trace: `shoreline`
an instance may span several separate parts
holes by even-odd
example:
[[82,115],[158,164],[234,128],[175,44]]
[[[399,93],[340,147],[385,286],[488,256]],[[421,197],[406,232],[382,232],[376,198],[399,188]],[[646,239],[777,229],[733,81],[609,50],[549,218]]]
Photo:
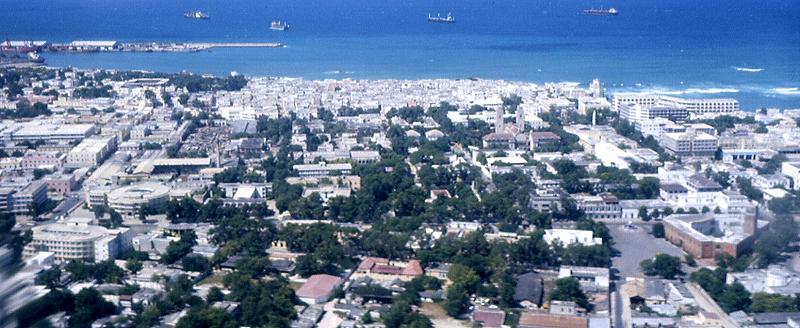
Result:
[[[774,86],[766,86],[758,87],[721,85],[717,86],[705,84],[693,85],[683,85],[681,89],[654,84],[618,85],[607,81],[603,89],[607,95],[620,94],[653,95],[670,96],[689,99],[716,99],[725,98],[739,101],[741,110],[747,112],[753,112],[766,108],[793,109],[800,109],[800,87],[795,87],[790,84]],[[234,74],[241,75],[251,80],[263,79],[276,80],[300,80],[310,82],[343,82],[347,81],[380,83],[385,82],[399,83],[406,82],[424,82],[437,83],[473,80],[487,82],[496,82],[507,85],[521,87],[544,86],[549,84],[554,85],[578,87],[588,85],[589,81],[583,82],[577,82],[573,80],[557,80],[543,81],[472,76],[466,77],[429,77],[409,78],[403,77],[395,78],[382,76],[372,77],[361,77],[355,74],[350,77],[349,72],[331,71],[336,73],[320,77],[249,74],[245,72],[232,71],[226,74],[219,74],[186,70],[177,71],[119,68],[90,68],[65,65],[58,65],[31,63],[1,64],[2,69],[15,68],[74,69],[87,72],[94,71],[139,72],[150,74],[175,74],[188,73],[202,76],[225,77]]]
[[[710,85],[706,83],[694,85],[676,85],[672,87],[659,84],[617,85],[612,82],[606,82],[605,92],[609,94],[617,93],[662,95],[693,99],[716,98],[731,98],[739,100],[742,104],[742,110],[751,112],[764,108],[776,108],[791,109],[800,108],[800,86],[796,87],[789,83],[780,85],[760,86]],[[50,69],[73,68],[83,71],[92,71],[97,70],[143,72],[155,74],[169,74],[190,73],[200,75],[222,77],[235,73],[243,75],[249,79],[290,79],[311,81],[459,81],[474,79],[484,81],[494,81],[525,85],[543,85],[547,84],[578,85],[586,85],[591,81],[578,82],[571,80],[552,80],[548,81],[471,76],[459,77],[423,77],[415,78],[399,77],[395,78],[382,76],[360,77],[364,74],[350,73],[344,71],[328,74],[324,72],[317,77],[283,75],[251,74],[234,70],[225,74],[221,74],[190,70],[162,70],[119,68],[64,66],[52,66],[46,63],[42,67]],[[783,105],[770,105],[761,100],[779,100]]]

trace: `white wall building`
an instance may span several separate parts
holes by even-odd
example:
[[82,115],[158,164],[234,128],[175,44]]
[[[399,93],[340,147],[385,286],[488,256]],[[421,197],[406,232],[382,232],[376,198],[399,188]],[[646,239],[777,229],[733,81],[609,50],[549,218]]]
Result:
[[111,153],[116,150],[116,136],[110,136],[108,137],[102,137],[85,139],[68,153],[67,159],[67,163],[74,166],[93,166],[101,164],[104,159]]
[[54,253],[55,258],[60,261],[81,260],[90,261],[102,261],[114,258],[131,246],[130,228],[107,229],[103,227],[90,224],[91,219],[74,219],[72,220],[32,227],[33,239],[24,249],[24,257],[30,257],[42,251]]
[[781,169],[781,173],[791,179],[793,183],[793,189],[800,190],[800,162],[783,162]]
[[602,245],[602,238],[594,237],[592,231],[586,230],[560,229],[546,229],[543,237],[544,241],[551,245],[558,243],[565,246],[576,244],[580,244],[584,246],[589,246]]

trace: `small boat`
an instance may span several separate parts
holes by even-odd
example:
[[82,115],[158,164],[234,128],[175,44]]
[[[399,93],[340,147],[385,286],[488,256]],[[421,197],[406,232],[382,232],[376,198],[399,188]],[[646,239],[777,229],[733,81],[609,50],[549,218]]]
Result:
[[274,31],[285,31],[289,29],[289,25],[285,22],[279,21],[272,21],[271,24],[270,29]]
[[429,22],[440,23],[453,23],[455,22],[455,18],[453,17],[451,13],[450,13],[445,17],[441,17],[437,12],[437,16],[431,16],[429,13],[427,19]]
[[184,12],[184,17],[187,18],[193,19],[206,20],[210,18],[208,14],[201,11],[190,11],[185,13]]
[[618,15],[618,12],[614,7],[607,9],[599,8],[601,9],[599,9],[594,8],[582,10],[584,14],[590,16],[614,16]]

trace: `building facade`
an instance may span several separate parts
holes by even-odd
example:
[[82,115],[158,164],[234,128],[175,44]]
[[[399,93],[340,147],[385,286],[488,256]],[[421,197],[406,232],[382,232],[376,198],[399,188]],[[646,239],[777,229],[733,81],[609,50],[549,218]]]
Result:
[[55,223],[42,225],[32,228],[32,241],[25,246],[23,254],[26,258],[33,256],[39,252],[52,252],[57,260],[64,262],[74,260],[81,260],[91,262],[113,259],[130,246],[131,237],[129,228],[108,229],[98,226],[89,224],[90,219]]

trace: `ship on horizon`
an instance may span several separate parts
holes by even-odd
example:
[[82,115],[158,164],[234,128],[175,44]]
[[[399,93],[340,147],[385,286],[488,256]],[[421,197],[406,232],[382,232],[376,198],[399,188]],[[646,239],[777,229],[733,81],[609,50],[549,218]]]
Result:
[[276,31],[285,31],[289,29],[289,25],[285,22],[279,21],[272,21],[270,27],[271,30]]
[[442,17],[437,12],[437,16],[431,16],[429,12],[427,19],[429,22],[440,23],[455,23],[455,19],[450,12],[446,17]]
[[600,9],[592,8],[583,10],[583,14],[590,16],[614,16],[618,15],[618,11],[614,8],[613,7],[611,8],[605,9],[601,7]]
[[201,11],[191,11],[184,13],[183,17],[193,19],[206,20],[210,18],[208,14]]

